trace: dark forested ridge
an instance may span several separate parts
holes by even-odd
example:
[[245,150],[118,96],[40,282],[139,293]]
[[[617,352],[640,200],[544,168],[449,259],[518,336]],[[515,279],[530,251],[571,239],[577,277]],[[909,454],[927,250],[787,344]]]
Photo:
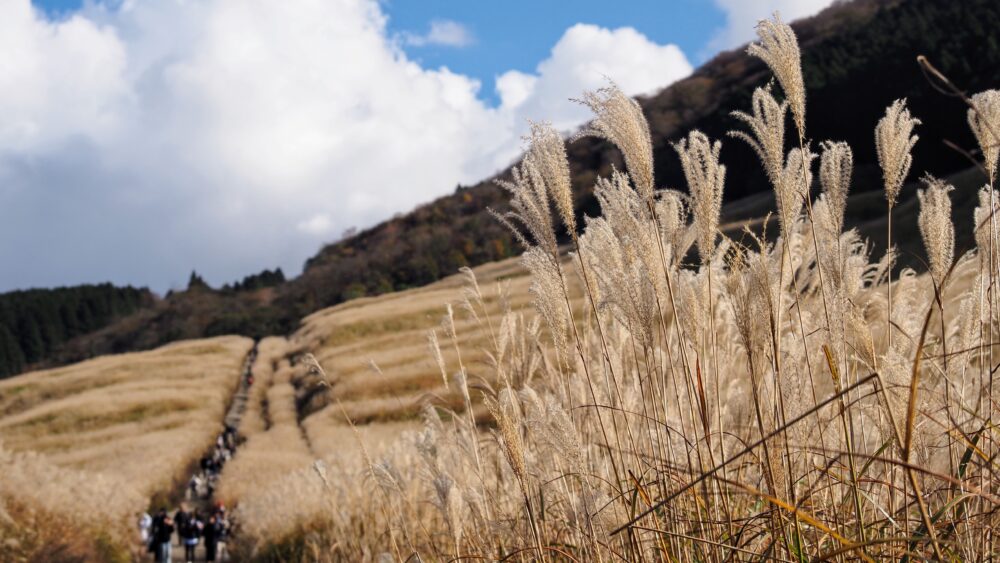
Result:
[[[996,0],[857,0],[838,3],[816,16],[793,24],[801,42],[807,94],[807,134],[814,146],[826,139],[848,141],[855,153],[854,193],[882,187],[874,149],[873,126],[894,99],[906,96],[911,112],[921,120],[911,179],[929,172],[943,177],[970,166],[965,157],[943,145],[946,139],[963,148],[975,147],[961,101],[935,91],[915,62],[920,53],[969,93],[1000,86],[1000,3]],[[104,353],[152,347],[172,340],[233,332],[255,336],[293,330],[302,316],[349,299],[423,285],[455,272],[460,266],[475,265],[511,256],[519,251],[509,234],[487,213],[487,208],[505,209],[505,196],[490,178],[329,245],[308,261],[302,275],[286,282],[281,272],[265,272],[217,290],[201,282],[97,331],[74,338],[48,355],[52,362],[66,362]],[[687,78],[654,95],[639,100],[651,125],[658,187],[684,188],[682,172],[671,144],[695,127],[723,142],[722,159],[727,168],[725,220],[743,219],[767,211],[757,202],[771,189],[752,150],[724,133],[742,126],[729,115],[734,110],[749,110],[751,93],[770,77],[763,65],[740,49],[720,54]],[[596,178],[623,164],[617,150],[602,141],[586,137],[568,146],[578,215],[594,215],[598,212],[591,189]],[[861,209],[847,218],[850,227],[871,219]]]
[[34,289],[0,294],[0,378],[18,373],[26,367],[37,363],[47,358],[62,345],[69,340],[105,327],[114,321],[130,315],[141,309],[152,305],[153,297],[149,290],[130,287],[118,287],[106,283],[98,285],[85,285],[52,289]]

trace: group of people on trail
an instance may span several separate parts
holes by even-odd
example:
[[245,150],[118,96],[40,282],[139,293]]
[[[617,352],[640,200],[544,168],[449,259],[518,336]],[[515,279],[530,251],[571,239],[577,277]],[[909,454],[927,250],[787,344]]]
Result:
[[[180,545],[184,546],[185,563],[195,562],[195,551],[200,542],[204,540],[206,562],[226,559],[225,543],[229,528],[225,507],[220,501],[206,514],[193,509],[186,503],[182,503],[181,507],[171,518],[166,509],[161,509],[154,518],[143,513],[139,525],[143,540],[158,563],[172,563],[172,537],[176,532]],[[201,473],[192,477],[187,494],[189,500],[209,498],[213,495],[216,482],[226,461],[231,458],[237,445],[237,430],[228,424],[217,438],[212,452],[200,460]]]
[[[231,530],[225,507],[220,501],[205,513],[191,508],[185,501],[171,518],[165,507],[161,508],[154,517],[145,512],[139,519],[140,537],[157,563],[172,563],[172,537],[176,533],[180,544],[184,547],[185,563],[194,563],[196,547],[204,540],[205,562],[227,561],[226,540]],[[227,461],[232,458],[240,442],[236,428],[227,418],[223,432],[218,435],[211,452],[202,457],[199,464],[200,472],[192,476],[186,493],[188,500],[209,499],[213,496],[216,484]],[[246,365],[243,384],[248,388],[253,382],[253,376],[250,368],[256,356],[256,345],[251,352]]]
[[226,517],[225,507],[219,503],[206,514],[192,509],[185,503],[171,518],[166,509],[161,509],[154,517],[144,514],[140,521],[140,527],[149,552],[153,553],[156,563],[172,563],[172,538],[176,532],[180,545],[184,546],[184,562],[189,563],[195,562],[195,550],[203,538],[206,562],[226,559],[225,544],[229,531],[229,523]]
[[236,429],[227,424],[224,430],[217,438],[212,452],[202,457],[200,461],[200,472],[192,476],[188,484],[187,496],[188,500],[210,498],[213,494],[225,463],[234,455],[237,444],[237,434]]

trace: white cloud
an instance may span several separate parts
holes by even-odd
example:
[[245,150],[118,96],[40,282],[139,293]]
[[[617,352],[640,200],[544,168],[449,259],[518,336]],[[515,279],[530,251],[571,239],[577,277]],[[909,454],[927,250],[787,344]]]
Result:
[[17,55],[0,58],[0,210],[0,262],[16,265],[0,272],[0,289],[106,280],[163,287],[183,284],[192,267],[217,284],[275,265],[293,274],[319,246],[347,228],[365,226],[494,173],[518,155],[526,118],[549,119],[564,130],[580,125],[588,114],[566,98],[603,84],[605,75],[633,94],[650,92],[690,72],[690,65],[676,46],[655,44],[631,28],[609,30],[583,24],[569,28],[533,73],[509,72],[498,77],[496,87],[503,103],[492,108],[479,97],[480,82],[447,69],[424,69],[407,57],[388,33],[377,0],[235,0],[116,2],[114,8],[96,4],[67,20],[52,22],[30,8],[29,0],[0,0],[0,51]]
[[433,20],[427,33],[422,35],[405,32],[401,36],[405,45],[420,47],[431,45],[454,47],[465,47],[475,42],[474,36],[470,30],[461,23],[450,20]]
[[576,127],[589,117],[588,109],[568,99],[580,97],[581,92],[604,86],[609,78],[626,92],[633,95],[654,93],[663,87],[691,73],[692,67],[681,50],[675,45],[658,45],[634,29],[628,27],[611,30],[588,24],[576,24],[568,29],[552,49],[550,57],[539,63],[534,76],[510,70],[497,78],[497,91],[501,101],[501,109],[512,112],[519,118],[515,122],[523,122],[525,118],[550,120],[559,129],[566,130]]
[[329,235],[335,225],[329,215],[321,213],[314,215],[309,218],[298,223],[297,228],[306,233],[324,236]]
[[123,75],[126,55],[123,47],[110,29],[99,27],[78,16],[57,25],[39,24],[28,1],[0,2],[0,52],[5,53],[0,62],[0,148],[15,151],[30,151],[58,139],[78,134],[87,134],[101,138],[114,129],[120,117],[116,110],[128,104],[127,88]]
[[755,39],[755,25],[759,20],[770,18],[775,11],[779,12],[783,20],[787,22],[814,15],[834,2],[834,0],[715,0],[716,4],[725,12],[726,24],[709,42],[705,52],[711,53],[735,47]]

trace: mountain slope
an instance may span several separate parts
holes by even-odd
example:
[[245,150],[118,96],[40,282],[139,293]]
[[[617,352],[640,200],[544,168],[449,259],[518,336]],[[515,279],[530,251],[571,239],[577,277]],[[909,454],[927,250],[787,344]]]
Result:
[[[946,139],[961,147],[975,147],[967,126],[962,101],[942,95],[929,84],[914,60],[922,53],[955,82],[971,92],[998,86],[994,70],[1000,67],[1000,4],[992,0],[968,0],[960,3],[931,0],[858,0],[837,4],[814,17],[793,24],[800,39],[807,92],[809,136],[814,145],[825,139],[848,141],[855,151],[854,193],[882,187],[874,151],[873,127],[888,104],[904,95],[913,113],[923,121],[914,155],[913,179],[927,171],[943,177],[970,166],[965,157],[943,145]],[[480,264],[514,255],[519,251],[508,233],[486,212],[488,207],[504,210],[506,198],[491,179],[441,198],[320,250],[297,279],[262,290],[234,293],[201,287],[172,295],[154,307],[120,321],[99,332],[74,339],[50,358],[57,363],[108,352],[152,347],[175,339],[233,332],[250,335],[291,332],[303,315],[363,295],[374,295],[424,285],[454,272],[459,266]],[[728,168],[726,221],[748,219],[767,212],[770,187],[753,152],[743,143],[725,136],[726,131],[740,127],[729,112],[749,109],[752,91],[768,79],[763,64],[738,50],[718,55],[687,78],[640,102],[649,120],[654,144],[657,186],[683,188],[685,183],[671,144],[694,127],[723,142],[722,159]],[[568,145],[577,213],[594,216],[598,210],[590,189],[596,178],[623,164],[617,151],[603,141],[586,137]]]
[[[944,147],[944,139],[965,147],[976,146],[967,127],[963,102],[945,97],[929,85],[914,60],[923,53],[956,82],[973,91],[997,86],[994,71],[1000,64],[1000,45],[994,31],[1000,23],[1000,3],[984,0],[948,4],[931,0],[864,0],[838,5],[794,25],[802,43],[804,72],[808,94],[810,136],[815,144],[824,139],[845,140],[855,149],[855,191],[881,188],[873,139],[874,125],[894,98],[906,96],[914,114],[923,121],[914,157],[914,178],[925,170],[942,176],[970,166],[963,156]],[[363,294],[374,294],[426,284],[466,264],[478,264],[518,252],[509,235],[486,211],[486,207],[504,208],[505,197],[490,179],[322,249],[307,265],[304,273],[279,292],[283,307],[304,313]],[[726,136],[727,131],[741,127],[729,112],[749,109],[752,90],[767,80],[764,65],[739,50],[721,54],[691,75],[656,95],[639,100],[651,124],[657,186],[684,188],[682,171],[671,144],[692,129],[700,129],[713,138],[725,140],[721,157],[729,170],[725,198],[730,202],[771,189],[751,148]],[[596,215],[598,211],[590,190],[596,177],[624,165],[617,151],[600,139],[583,138],[568,145],[578,214]]]

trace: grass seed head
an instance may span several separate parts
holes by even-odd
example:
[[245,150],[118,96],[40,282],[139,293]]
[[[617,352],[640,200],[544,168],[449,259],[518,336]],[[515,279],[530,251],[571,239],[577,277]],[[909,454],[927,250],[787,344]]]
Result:
[[787,237],[792,233],[794,226],[800,215],[812,182],[811,163],[817,156],[807,147],[805,149],[793,148],[788,154],[787,160],[782,172],[782,177],[775,192],[779,218],[783,235]]
[[593,136],[603,138],[615,144],[623,154],[628,172],[637,190],[646,201],[652,201],[654,193],[653,153],[649,126],[638,102],[628,96],[613,83],[607,87],[584,93],[583,99],[578,101],[592,110],[596,117],[576,137]]
[[951,202],[949,194],[954,188],[943,181],[928,175],[923,180],[928,188],[918,191],[920,210],[918,217],[918,225],[922,235],[929,260],[931,274],[936,284],[941,285],[953,261],[955,236],[951,215]]
[[971,101],[974,107],[968,110],[968,122],[977,140],[983,155],[984,163],[991,183],[995,180],[997,171],[998,157],[1000,153],[1000,140],[996,136],[1000,131],[1000,90],[993,89],[978,93],[972,96]]
[[974,234],[980,258],[983,263],[983,270],[992,276],[996,266],[1000,252],[998,245],[997,235],[1000,231],[1000,194],[995,190],[991,190],[989,186],[984,186],[978,193],[979,204],[974,211]]
[[674,147],[678,154],[687,180],[691,197],[694,222],[698,235],[698,249],[703,265],[709,261],[715,248],[715,241],[720,217],[726,168],[719,161],[721,142],[711,142],[708,137],[696,129],[690,133],[688,137],[677,142]]
[[787,109],[787,102],[777,103],[771,91],[771,83],[756,89],[752,97],[752,113],[748,114],[741,111],[733,111],[732,116],[749,126],[749,132],[732,130],[727,133],[731,136],[746,141],[757,154],[779,198],[787,190],[784,186],[785,156],[784,150],[785,136],[785,116]]
[[919,137],[913,134],[913,128],[921,122],[912,116],[907,108],[905,99],[899,99],[887,108],[885,115],[878,123],[875,130],[875,137],[878,160],[883,172],[885,193],[889,206],[894,207],[912,163],[912,149]]
[[820,166],[820,180],[828,207],[831,228],[838,236],[843,230],[844,215],[853,171],[853,154],[849,145],[845,142],[837,142],[825,141],[821,146],[823,151]]
[[566,155],[565,144],[562,138],[549,122],[536,123],[532,122],[530,134],[530,150],[533,160],[546,184],[547,190],[568,232],[572,233],[576,231],[576,220],[573,205],[572,188],[568,160]]
[[755,28],[760,42],[750,44],[747,50],[748,54],[762,59],[770,68],[781,85],[791,109],[792,115],[800,134],[805,135],[805,89],[802,72],[800,49],[794,32],[789,25],[781,21],[779,13],[775,12],[772,20],[760,20]]

